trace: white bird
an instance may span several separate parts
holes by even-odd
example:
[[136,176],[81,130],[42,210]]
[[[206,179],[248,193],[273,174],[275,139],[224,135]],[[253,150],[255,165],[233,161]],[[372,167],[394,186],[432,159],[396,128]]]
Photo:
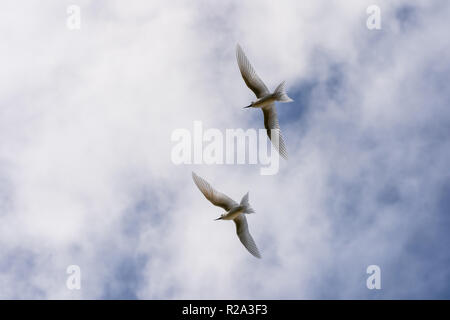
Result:
[[236,227],[236,232],[241,242],[248,251],[254,256],[258,258],[261,258],[259,251],[248,229],[248,226],[245,214],[254,213],[254,210],[250,207],[249,200],[249,196],[248,191],[239,204],[237,203],[226,195],[212,188],[210,184],[202,178],[192,172],[192,176],[195,183],[199,189],[203,194],[211,203],[224,209],[226,212],[216,219],[214,220],[234,220]]
[[242,76],[247,86],[255,93],[257,100],[252,102],[249,106],[243,108],[247,108],[251,107],[256,108],[261,108],[264,115],[264,123],[268,136],[275,148],[279,152],[281,156],[287,159],[288,156],[284,141],[280,131],[278,119],[275,107],[275,101],[284,102],[292,102],[293,100],[289,97],[285,91],[285,80],[277,86],[273,93],[270,92],[262,80],[258,76],[247,58],[241,47],[237,43],[236,52],[237,61]]

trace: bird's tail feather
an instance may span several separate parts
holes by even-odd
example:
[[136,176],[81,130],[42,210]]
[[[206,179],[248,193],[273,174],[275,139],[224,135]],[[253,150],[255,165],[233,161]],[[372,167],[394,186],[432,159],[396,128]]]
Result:
[[249,201],[249,193],[247,192],[243,197],[240,204],[242,206],[244,206],[244,213],[248,214],[253,213],[255,212],[253,208],[250,206]]
[[287,94],[285,90],[285,81],[284,81],[278,85],[275,90],[274,93],[276,100],[282,102],[289,102],[293,101]]

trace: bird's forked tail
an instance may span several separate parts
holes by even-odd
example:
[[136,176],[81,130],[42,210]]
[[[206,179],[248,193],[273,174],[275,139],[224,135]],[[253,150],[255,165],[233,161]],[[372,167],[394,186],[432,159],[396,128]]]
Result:
[[248,214],[253,213],[255,212],[253,208],[252,209],[249,203],[249,193],[247,192],[243,197],[240,203],[240,205],[244,207],[244,213]]
[[278,85],[275,90],[274,93],[276,100],[282,102],[291,102],[293,101],[287,94],[285,90],[285,81],[284,81]]

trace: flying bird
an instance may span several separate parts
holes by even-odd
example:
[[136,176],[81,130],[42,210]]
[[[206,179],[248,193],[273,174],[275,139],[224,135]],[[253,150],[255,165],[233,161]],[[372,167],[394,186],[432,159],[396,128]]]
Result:
[[216,206],[223,208],[226,212],[216,219],[214,220],[233,220],[236,226],[236,232],[239,239],[246,249],[254,256],[258,258],[261,258],[259,251],[249,231],[247,221],[245,214],[254,213],[254,210],[250,207],[249,200],[249,194],[244,195],[240,203],[239,204],[224,194],[212,188],[210,184],[202,178],[193,172],[192,175],[194,182],[203,194],[210,202]]
[[293,101],[287,94],[285,90],[285,81],[281,82],[276,88],[272,94],[256,73],[239,44],[237,44],[236,51],[237,62],[242,76],[247,86],[255,93],[257,100],[251,102],[251,104],[243,108],[261,108],[264,115],[264,123],[268,136],[275,148],[283,158],[287,159],[288,156],[286,148],[280,129],[275,105],[275,101],[284,102],[291,102]]

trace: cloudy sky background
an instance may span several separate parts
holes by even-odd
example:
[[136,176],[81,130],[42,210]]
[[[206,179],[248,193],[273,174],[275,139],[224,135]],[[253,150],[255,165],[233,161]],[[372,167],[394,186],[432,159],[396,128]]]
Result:
[[[450,40],[448,36],[450,9],[449,1],[340,1],[225,1],[220,3],[203,1],[44,1],[2,1],[0,24],[0,298],[104,299],[183,299],[422,298],[450,298],[450,229]],[[262,112],[241,109],[254,98],[241,79],[235,59],[235,43],[240,43],[260,76],[271,90],[284,79],[294,103],[279,105],[278,111],[290,158],[275,176],[260,176],[258,165],[173,165],[171,133],[178,128],[193,129],[193,121],[202,120],[204,128],[261,128]],[[222,212],[207,202],[191,181],[192,170],[238,201],[247,190],[256,214],[248,217],[250,229],[264,259],[254,259],[239,243],[232,223],[211,221]],[[66,267],[73,264],[81,266],[82,290],[66,289]],[[381,290],[366,289],[366,268],[373,263],[381,267]],[[367,7],[375,3],[381,8],[382,30],[367,30]],[[81,7],[81,31],[68,30],[66,9],[71,3]]]

